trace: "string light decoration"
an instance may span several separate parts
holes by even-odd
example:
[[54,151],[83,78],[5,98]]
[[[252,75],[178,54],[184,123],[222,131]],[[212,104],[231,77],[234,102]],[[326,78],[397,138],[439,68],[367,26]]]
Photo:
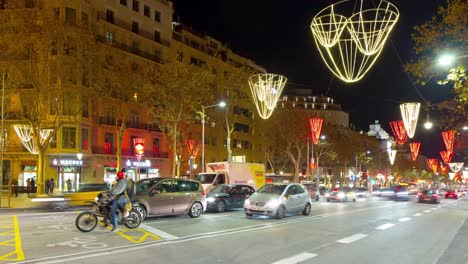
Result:
[[438,166],[440,166],[440,170],[441,174],[447,174],[448,170],[448,167],[444,165],[442,163]]
[[388,150],[389,158],[391,165],[395,164],[394,163],[397,151],[395,150],[390,150],[389,152]]
[[437,172],[438,168],[438,160],[436,159],[427,159],[427,164],[431,170],[432,170],[434,174]]
[[453,149],[455,137],[455,131],[445,131],[441,133],[446,147],[447,151],[453,152]]
[[399,120],[401,121],[394,121],[390,122],[390,126],[391,128],[397,143],[401,145],[403,145],[406,141],[408,137],[403,121]]
[[448,163],[450,169],[455,173],[460,172],[463,167],[464,163],[462,162],[450,162],[452,163]]
[[439,152],[441,157],[445,164],[451,163],[450,162],[454,154],[452,151],[441,151]]
[[454,172],[450,172],[448,173],[449,175],[450,180],[453,180],[455,176],[456,173]]
[[421,143],[417,142],[411,142],[410,145],[411,156],[413,161],[416,161],[417,159],[417,158],[420,148]]
[[280,96],[284,88],[287,81],[287,78],[283,76],[275,74],[258,74],[251,76],[248,80],[253,99],[254,102],[261,118],[268,119],[272,114]]
[[314,144],[317,145],[319,141],[321,131],[323,123],[323,119],[321,118],[315,117],[317,118],[310,118],[309,121],[312,138]]
[[[324,62],[334,75],[346,82],[356,82],[363,78],[378,58],[390,33],[398,20],[399,16],[399,12],[395,5],[387,1],[344,0],[323,9],[314,17],[310,26],[314,39],[315,43]],[[353,10],[351,13],[347,10]],[[377,6],[374,2],[378,2]]]
[[[38,154],[39,150],[35,143],[33,139],[33,131],[31,126],[29,125],[13,125],[14,129],[16,133],[20,139],[23,145],[30,153],[34,154]],[[42,145],[45,141],[50,135],[53,131],[53,129],[41,129],[40,132],[40,144]]]
[[200,150],[200,147],[201,145],[199,141],[194,140],[190,139],[192,140],[187,140],[187,145],[189,152],[194,159],[196,158]]
[[420,103],[416,102],[412,102],[410,103],[405,103],[400,105],[400,108],[404,126],[407,132],[409,138],[413,138],[417,126],[417,122],[420,108]]

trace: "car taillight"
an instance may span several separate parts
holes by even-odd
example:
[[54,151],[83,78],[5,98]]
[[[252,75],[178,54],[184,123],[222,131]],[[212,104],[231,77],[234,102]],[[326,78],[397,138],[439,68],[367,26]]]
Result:
[[432,197],[438,197],[438,195],[437,194],[433,194]]
[[203,196],[206,196],[206,192],[204,190],[202,193]]
[[420,192],[419,191],[418,196],[421,196],[423,194]]

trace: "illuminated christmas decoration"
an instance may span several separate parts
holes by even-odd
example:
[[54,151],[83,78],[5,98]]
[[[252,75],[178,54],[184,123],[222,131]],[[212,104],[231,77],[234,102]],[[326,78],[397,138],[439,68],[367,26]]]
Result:
[[448,173],[449,175],[450,180],[453,180],[456,174],[455,172],[450,172]]
[[[34,140],[33,139],[33,131],[31,126],[29,125],[13,125],[14,129],[16,133],[20,139],[23,145],[30,153],[34,154],[38,154],[39,152]],[[49,136],[53,129],[42,129],[40,132],[40,144],[42,145]]]
[[456,173],[460,171],[463,167],[464,163],[462,162],[454,162],[452,163],[448,163],[449,166],[452,171]]
[[445,131],[441,133],[446,147],[447,151],[453,152],[453,149],[455,137],[455,131]]
[[416,161],[417,159],[418,154],[420,149],[420,144],[422,143],[416,142],[411,142],[410,145],[411,156],[413,161]]
[[401,145],[405,143],[408,137],[407,134],[403,121],[399,120],[401,121],[394,121],[390,122],[390,126],[392,130],[397,143]]
[[187,140],[187,146],[189,150],[189,152],[193,158],[196,158],[199,152],[200,148],[201,145],[199,141],[193,140]]
[[451,160],[454,154],[452,151],[440,151],[440,156],[441,154],[442,159],[446,165],[447,164],[450,163]]
[[388,37],[399,17],[399,12],[395,5],[389,2],[382,0],[373,1],[357,0],[345,0],[329,6],[319,12],[313,19],[310,27],[318,50],[323,60],[332,73],[345,82],[355,82],[363,78],[378,58]]
[[309,162],[309,166],[311,171],[317,168],[317,163],[315,162]]
[[441,174],[446,174],[448,171],[449,170],[447,166],[446,166],[441,163],[440,166],[440,170]]
[[321,131],[323,123],[323,119],[321,118],[310,118],[309,121],[312,138],[314,144],[317,145],[319,141]]
[[438,160],[436,159],[427,159],[427,163],[429,167],[433,172],[434,173],[436,173],[438,169]]
[[134,150],[135,156],[136,156],[138,161],[140,161],[142,156],[144,156],[144,141],[146,141],[142,138],[134,138],[133,140],[134,146]]
[[394,163],[397,151],[395,150],[391,150],[387,153],[389,153],[389,157],[391,165],[395,164]]
[[409,138],[413,138],[416,129],[417,123],[420,107],[420,103],[414,102],[412,103],[405,103],[400,105],[400,108],[404,126],[407,132]]
[[248,79],[250,88],[254,102],[261,118],[268,119],[272,114],[287,81],[287,78],[283,76],[275,74],[257,74],[252,76]]

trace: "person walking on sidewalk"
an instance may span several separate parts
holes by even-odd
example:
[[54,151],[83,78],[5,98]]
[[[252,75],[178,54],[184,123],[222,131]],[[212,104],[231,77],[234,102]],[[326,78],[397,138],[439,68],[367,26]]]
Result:
[[36,183],[34,179],[35,178],[31,178],[31,192],[35,193],[36,192],[35,188],[36,190]]
[[13,197],[13,192],[17,198],[18,196],[18,180],[17,178],[13,178],[11,181],[11,188],[13,189],[11,194]]
[[50,181],[48,178],[47,181],[45,183],[45,194],[48,195],[49,195],[49,189]]
[[28,178],[26,181],[26,191],[29,198],[29,194],[31,187],[31,178]]
[[49,192],[51,196],[53,193],[54,188],[55,186],[53,178],[52,177],[49,181]]

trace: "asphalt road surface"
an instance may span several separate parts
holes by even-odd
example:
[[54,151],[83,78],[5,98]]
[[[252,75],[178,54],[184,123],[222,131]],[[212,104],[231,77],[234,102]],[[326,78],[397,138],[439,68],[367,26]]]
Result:
[[398,202],[368,198],[355,202],[341,203],[313,202],[311,216],[296,215],[287,217],[281,220],[265,217],[246,218],[242,210],[219,213],[206,213],[196,219],[185,216],[149,218],[136,230],[127,230],[123,225],[117,233],[100,226],[90,233],[82,233],[75,228],[74,221],[79,212],[44,212],[24,213],[12,211],[0,211],[0,263],[204,263],[269,263],[282,264],[305,263],[393,263],[468,263],[468,199],[451,200],[443,199],[440,204],[421,204],[414,202]]

